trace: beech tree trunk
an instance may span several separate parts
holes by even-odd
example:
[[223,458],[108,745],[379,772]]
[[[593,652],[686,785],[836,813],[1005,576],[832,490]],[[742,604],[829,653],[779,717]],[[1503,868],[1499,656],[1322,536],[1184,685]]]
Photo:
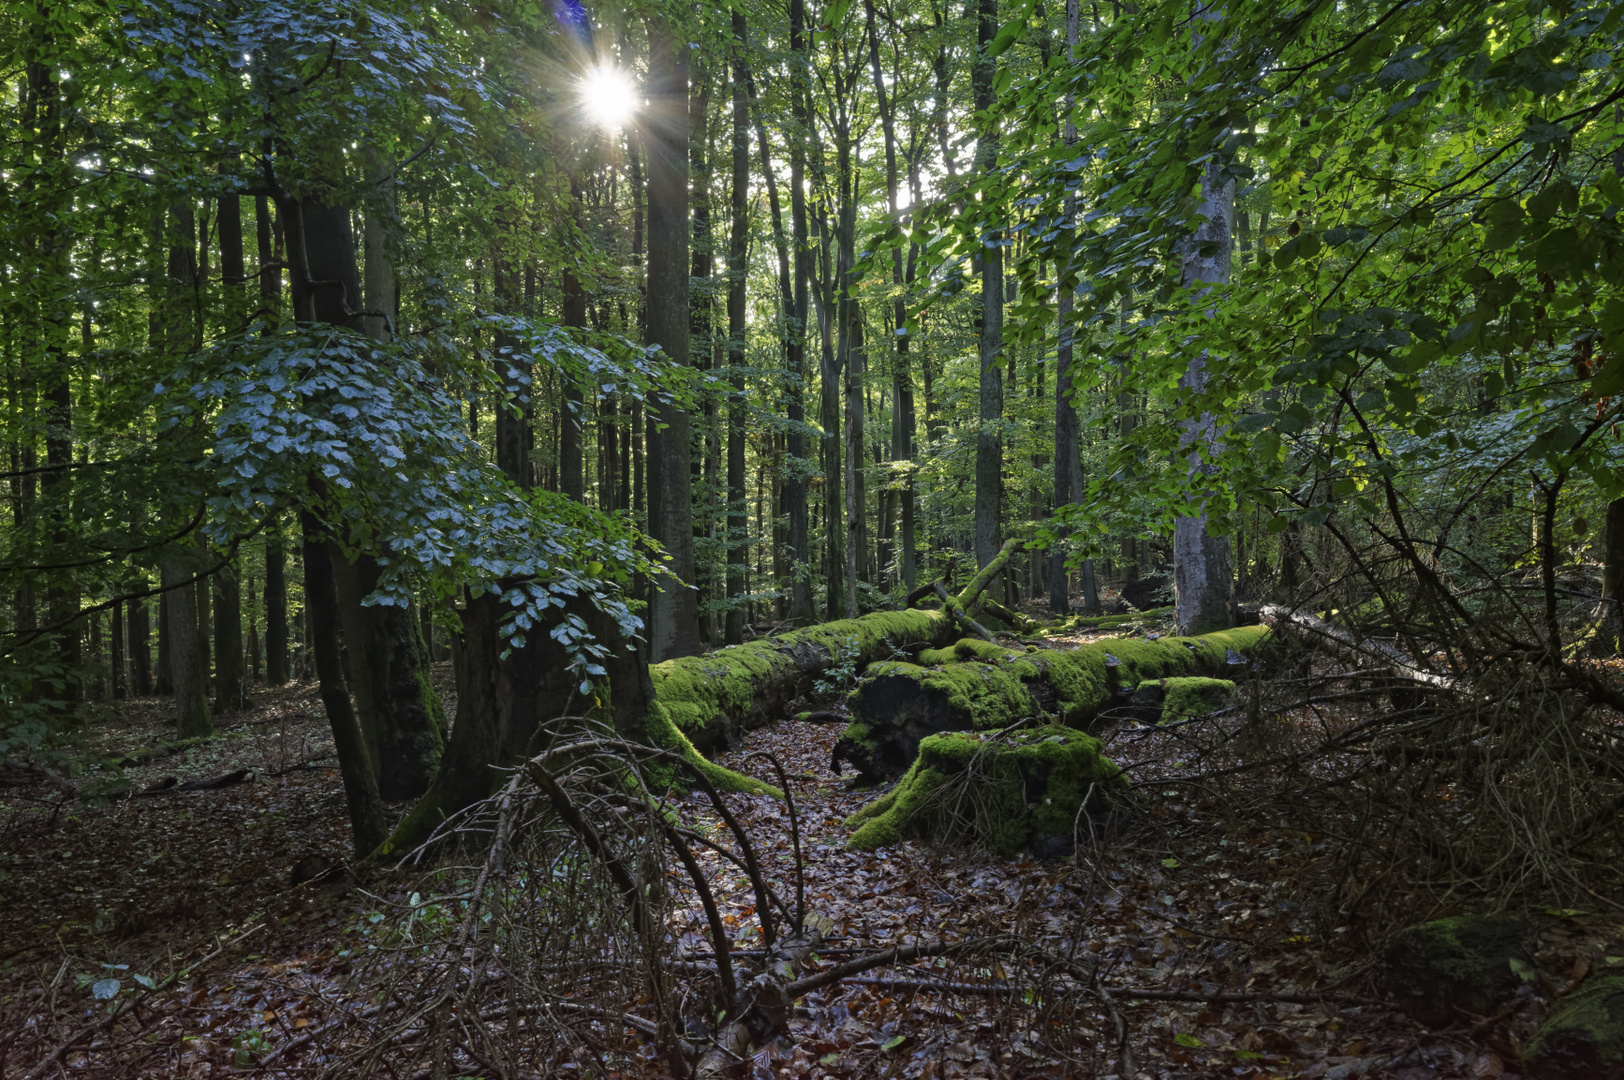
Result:
[[244,707],[246,699],[243,676],[243,648],[241,618],[241,601],[238,575],[234,564],[229,564],[214,575],[215,601],[215,712],[235,711]]
[[748,103],[744,55],[747,33],[743,12],[735,8],[731,16],[734,56],[732,67],[732,140],[727,309],[731,397],[728,406],[726,527],[728,543],[726,591],[729,601],[724,628],[724,642],[730,645],[742,643],[746,613],[741,600],[746,591],[745,564],[748,557],[748,526],[746,506],[746,423],[749,409],[745,393],[746,282],[748,239],[749,157]]
[[428,839],[445,819],[489,796],[504,780],[502,769],[522,761],[539,747],[540,734],[549,721],[561,716],[601,717],[626,737],[642,739],[651,693],[646,653],[627,645],[613,621],[586,601],[571,601],[557,618],[580,617],[596,639],[610,650],[604,662],[609,701],[601,705],[581,698],[578,675],[568,669],[568,655],[546,625],[531,628],[524,646],[502,655],[509,645],[500,628],[506,609],[496,591],[470,598],[462,609],[460,646],[454,654],[459,716],[429,788],[374,856],[403,855]]
[[[791,584],[790,619],[810,622],[814,618],[809,577],[811,556],[805,467],[804,402],[801,392],[806,373],[805,346],[810,310],[809,280],[810,264],[808,216],[805,193],[806,150],[803,135],[810,128],[808,50],[805,0],[789,0],[791,114],[797,136],[789,139],[794,304],[786,319],[791,337],[786,357],[792,381],[788,414],[790,428],[787,436],[790,476],[785,480]],[[770,168],[763,136],[764,169]]]
[[[649,118],[644,139],[648,154],[648,341],[659,346],[670,364],[687,365],[689,336],[687,45],[664,18],[649,19]],[[668,553],[671,578],[651,583],[648,619],[649,644],[654,660],[693,654],[700,649],[693,554],[689,418],[687,412],[662,402],[656,415],[650,414],[647,434],[649,531]]]
[[363,857],[382,843],[386,835],[386,816],[366,740],[351,701],[343,674],[339,630],[340,620],[327,539],[317,518],[308,511],[301,513],[304,552],[306,602],[312,636],[311,643],[323,705],[329,721],[343,781],[356,854]]
[[211,735],[214,731],[208,701],[208,671],[202,648],[197,616],[197,583],[186,580],[193,575],[189,564],[179,552],[164,556],[162,563],[162,580],[165,588],[168,641],[169,676],[173,690],[177,732],[182,738]]
[[[1003,405],[1002,371],[1001,366],[1004,298],[1003,251],[995,231],[984,240],[980,256],[981,284],[979,354],[978,429],[976,443],[976,485],[974,509],[974,548],[978,566],[984,567],[998,554],[1001,521],[1003,445],[1000,429]],[[974,105],[979,113],[992,108],[997,60],[987,52],[999,29],[997,0],[978,0],[977,51],[972,74]],[[998,140],[996,129],[983,130],[978,139],[977,168],[985,174],[997,166]]]
[[[1175,525],[1174,558],[1177,627],[1180,635],[1198,634],[1233,626],[1234,575],[1228,538],[1211,535],[1205,513],[1178,517]],[[1197,212],[1203,222],[1187,242],[1181,270],[1181,283],[1204,294],[1209,286],[1230,281],[1231,229],[1235,189],[1234,181],[1223,179],[1221,162],[1212,161],[1204,168]],[[1214,451],[1220,437],[1213,414],[1204,411],[1183,424],[1179,443],[1187,452],[1191,475],[1212,472],[1213,466],[1201,464],[1201,451]],[[1205,394],[1210,379],[1205,352],[1194,358],[1179,384],[1183,393],[1197,400]],[[1196,15],[1197,23],[1214,23],[1222,17],[1212,2],[1200,5]]]
[[266,681],[269,686],[281,686],[289,680],[289,631],[287,609],[285,554],[280,514],[267,527],[265,545],[266,574],[264,584]]

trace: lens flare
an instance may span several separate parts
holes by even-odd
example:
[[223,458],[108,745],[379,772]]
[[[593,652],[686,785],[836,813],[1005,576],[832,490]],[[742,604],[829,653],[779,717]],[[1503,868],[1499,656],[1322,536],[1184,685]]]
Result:
[[631,77],[616,68],[604,66],[593,69],[582,79],[579,90],[580,101],[584,112],[593,123],[612,129],[622,127],[632,119],[638,104],[637,89]]

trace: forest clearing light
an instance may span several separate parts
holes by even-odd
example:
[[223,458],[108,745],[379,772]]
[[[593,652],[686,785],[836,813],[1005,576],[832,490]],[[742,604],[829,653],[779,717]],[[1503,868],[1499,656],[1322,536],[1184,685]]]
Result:
[[579,92],[582,106],[588,117],[595,123],[608,128],[621,128],[631,119],[637,108],[637,91],[632,79],[625,73],[611,66],[601,66],[593,69],[582,79]]

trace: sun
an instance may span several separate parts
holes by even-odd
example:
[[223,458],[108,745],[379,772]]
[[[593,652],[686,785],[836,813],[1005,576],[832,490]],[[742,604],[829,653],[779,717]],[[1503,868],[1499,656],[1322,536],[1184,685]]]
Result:
[[630,121],[638,106],[637,88],[629,75],[613,66],[600,66],[590,70],[581,80],[578,91],[583,111],[593,123],[611,129],[620,128]]

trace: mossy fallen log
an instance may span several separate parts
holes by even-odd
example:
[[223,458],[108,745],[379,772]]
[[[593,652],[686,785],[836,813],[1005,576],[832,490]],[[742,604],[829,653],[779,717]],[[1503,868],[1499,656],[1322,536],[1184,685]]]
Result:
[[1536,1033],[1523,1057],[1531,1075],[1541,1080],[1617,1080],[1624,1077],[1624,976],[1612,971],[1590,975],[1574,992],[1557,1002]]
[[1143,681],[1129,700],[1131,718],[1144,723],[1169,723],[1205,715],[1226,706],[1236,691],[1236,684],[1231,680],[1198,676],[1182,676]]
[[912,610],[876,613],[850,620],[839,620],[722,649],[708,655],[672,659],[649,667],[656,702],[663,710],[669,723],[703,755],[735,746],[743,733],[784,715],[790,702],[811,692],[815,680],[835,663],[852,663],[858,670],[912,646],[940,644],[958,632],[953,620],[942,610]]
[[835,746],[833,767],[849,761],[864,780],[881,781],[899,776],[912,765],[922,739],[948,731],[990,731],[1029,717],[1042,717],[1066,727],[1084,728],[1113,706],[1124,704],[1144,682],[1183,676],[1216,676],[1235,670],[1266,647],[1270,630],[1255,625],[1190,638],[1112,639],[1091,643],[1073,650],[1017,649],[964,638],[949,648],[922,651],[918,663],[883,661],[870,665],[848,700],[853,720]]
[[977,844],[1009,857],[1024,850],[1047,856],[1069,851],[1080,813],[1102,813],[1127,791],[1126,781],[1117,766],[1103,756],[1100,741],[1074,728],[1045,726],[998,733],[954,732],[928,736],[921,741],[914,765],[891,791],[846,820],[857,829],[847,846],[868,849],[911,839]]
[[1063,620],[1045,632],[1052,634],[1065,634],[1077,631],[1112,629],[1141,622],[1164,622],[1172,619],[1174,608],[1169,605],[1121,614],[1094,616],[1076,616]]

